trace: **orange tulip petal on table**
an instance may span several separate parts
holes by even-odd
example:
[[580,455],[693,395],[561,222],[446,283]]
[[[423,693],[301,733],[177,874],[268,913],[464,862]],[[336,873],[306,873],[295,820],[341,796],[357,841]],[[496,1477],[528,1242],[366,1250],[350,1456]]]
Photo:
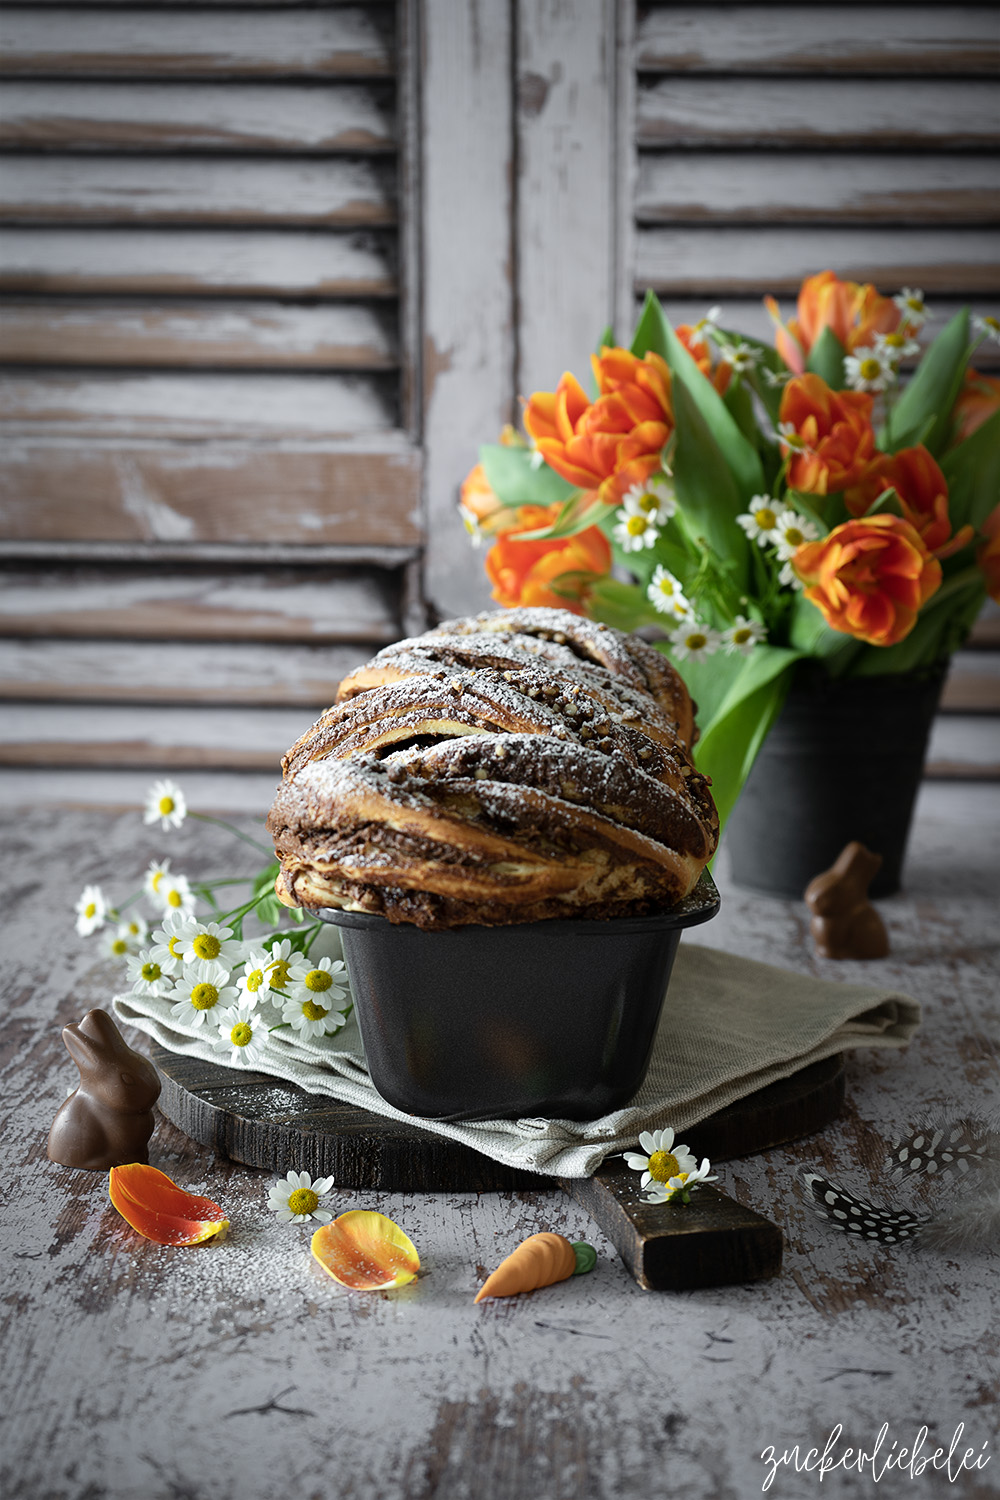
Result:
[[212,1199],[187,1193],[162,1172],[145,1164],[135,1163],[111,1168],[109,1175],[109,1194],[112,1204],[129,1225],[144,1237],[159,1244],[191,1246],[215,1237],[224,1238],[230,1225],[221,1208]]
[[316,1231],[311,1240],[311,1252],[323,1268],[338,1282],[354,1290],[378,1290],[404,1286],[416,1278],[420,1267],[419,1255],[410,1240],[394,1221],[376,1211],[350,1210]]

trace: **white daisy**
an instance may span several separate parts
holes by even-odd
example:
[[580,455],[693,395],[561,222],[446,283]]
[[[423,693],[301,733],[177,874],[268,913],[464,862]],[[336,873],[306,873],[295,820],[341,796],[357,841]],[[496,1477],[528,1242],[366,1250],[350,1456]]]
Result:
[[152,824],[159,821],[164,831],[180,827],[184,821],[187,814],[186,800],[182,791],[176,784],[169,780],[159,780],[147,791],[143,820],[145,824]]
[[635,484],[625,495],[622,508],[627,516],[644,516],[659,526],[666,522],[676,511],[676,498],[672,487],[664,477],[658,476],[649,480],[644,484]]
[[623,1153],[625,1161],[631,1169],[643,1173],[640,1187],[645,1188],[654,1182],[664,1183],[681,1172],[689,1173],[695,1169],[697,1162],[686,1145],[676,1144],[675,1133],[672,1128],[640,1133],[639,1143],[645,1155],[627,1151]]
[[283,1021],[291,1026],[303,1040],[331,1034],[344,1024],[346,1017],[345,1013],[336,1007],[343,997],[328,991],[327,995],[304,998],[297,994],[286,999],[282,1011]]
[[718,304],[709,308],[703,317],[692,326],[692,334],[712,335],[722,316],[722,308]]
[[697,621],[693,620],[682,625],[670,638],[671,650],[679,660],[703,661],[718,650],[722,642],[717,631]]
[[123,935],[121,926],[112,931],[107,932],[103,939],[103,946],[107,956],[112,958],[124,960],[130,954],[130,946],[127,936]]
[[904,325],[915,331],[922,327],[930,315],[925,303],[922,291],[915,289],[904,287],[899,294],[892,299],[894,303],[902,312]]
[[797,591],[803,591],[805,586],[802,580],[795,571],[790,560],[785,562],[779,573],[779,585],[791,587]]
[[232,930],[213,922],[200,923],[189,917],[178,929],[183,964],[197,970],[199,964],[220,963],[230,972],[243,959],[245,944],[232,938]]
[[873,393],[882,392],[894,381],[896,373],[892,360],[886,351],[874,346],[862,346],[844,357],[844,369],[847,382],[852,390]]
[[735,373],[739,374],[755,367],[760,357],[759,352],[749,345],[742,341],[734,346],[724,346],[720,348],[720,359],[731,367]]
[[222,1014],[216,1007],[225,1008],[236,1004],[239,999],[239,990],[234,986],[228,985],[229,971],[221,964],[210,965],[210,972],[204,972],[206,966],[200,965],[201,973],[195,972],[193,968],[186,967],[180,977],[175,979],[171,996],[174,1002],[171,1009],[172,1016],[183,1024],[201,1026],[212,1017],[210,1013]]
[[672,1177],[666,1182],[657,1181],[651,1184],[644,1201],[650,1204],[659,1204],[677,1201],[684,1203],[689,1202],[689,1194],[699,1183],[717,1181],[717,1176],[709,1176],[711,1163],[705,1157],[699,1166],[689,1171],[682,1171]]
[[175,975],[182,966],[182,929],[192,920],[180,911],[168,913],[164,918],[160,927],[155,929],[152,934],[153,947],[149,951],[150,958],[159,964],[163,973],[169,975]]
[[144,878],[144,892],[157,901],[161,900],[160,889],[164,880],[169,874],[171,862],[169,858],[161,862],[151,861]]
[[459,512],[464,526],[473,546],[478,548],[482,542],[484,534],[478,518],[470,508],[461,503],[459,503]]
[[752,496],[748,513],[739,514],[736,518],[737,523],[746,533],[750,539],[760,542],[774,542],[776,529],[781,509],[777,501],[765,494]]
[[659,564],[655,569],[647,589],[647,597],[657,611],[671,616],[679,621],[692,618],[692,608],[684,593],[682,583],[668,570]]
[[787,421],[778,423],[778,432],[782,444],[789,449],[796,452],[813,452],[811,446],[807,441],[797,430],[793,422]]
[[101,928],[104,924],[108,909],[107,904],[99,886],[95,885],[86,885],[73,910],[77,913],[76,930],[79,935],[86,936]]
[[347,994],[348,984],[345,966],[342,960],[333,960],[325,956],[315,962],[298,953],[290,965],[287,987],[287,1000],[283,1003],[313,1001],[322,1006],[336,1007]]
[[914,357],[920,353],[920,344],[902,327],[895,332],[887,334],[875,334],[875,345],[878,352],[891,362],[895,369],[902,360]]
[[267,1025],[254,1004],[244,998],[230,1005],[218,1015],[219,1039],[214,1043],[218,1051],[231,1054],[226,1060],[229,1066],[253,1068],[259,1065],[264,1059],[269,1032]]
[[334,1214],[319,1205],[328,1195],[335,1184],[332,1176],[313,1181],[307,1172],[297,1173],[291,1169],[284,1178],[273,1184],[269,1190],[267,1204],[280,1221],[303,1223],[313,1220],[322,1223],[330,1223]]
[[131,993],[139,995],[166,995],[172,988],[172,970],[167,970],[152,957],[152,951],[148,949],[137,954],[128,954],[126,958],[127,977],[131,986]]
[[[272,992],[276,990],[284,991],[288,985],[293,962],[296,957],[301,958],[302,954],[295,954],[290,940],[286,938],[272,942],[270,949],[265,949],[268,986]],[[282,1003],[285,997],[283,994],[279,999]]]
[[545,457],[541,450],[535,449],[530,453],[529,464],[529,468],[534,471],[538,470],[545,464]]
[[819,529],[814,523],[804,518],[791,508],[787,507],[779,514],[772,539],[776,547],[779,560],[784,561],[790,558],[802,544],[818,539]]
[[616,522],[613,535],[625,552],[637,552],[655,545],[659,535],[659,531],[654,518],[641,512],[629,513],[622,508],[618,513],[620,519]]
[[164,875],[159,885],[158,894],[165,912],[177,912],[187,916],[193,916],[196,906],[196,899],[190,887],[187,877],[182,874],[172,875]]
[[119,934],[126,938],[130,946],[130,951],[136,952],[147,941],[149,933],[148,921],[141,916],[132,916],[122,920],[119,927]]
[[270,959],[265,948],[250,950],[245,959],[243,973],[235,977],[237,985],[243,997],[258,1003],[270,997]]
[[793,376],[794,372],[790,370],[776,371],[765,365],[762,369],[762,374],[765,384],[772,388],[784,387]]
[[731,626],[721,632],[726,654],[737,654],[749,656],[757,644],[766,640],[767,632],[763,624],[739,615]]
[[973,316],[972,325],[975,331],[986,336],[990,341],[1000,344],[1000,319],[991,315]]

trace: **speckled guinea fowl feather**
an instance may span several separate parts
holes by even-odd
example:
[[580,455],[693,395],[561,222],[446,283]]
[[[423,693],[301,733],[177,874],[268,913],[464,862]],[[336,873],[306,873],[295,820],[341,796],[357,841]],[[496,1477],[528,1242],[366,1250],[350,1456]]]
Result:
[[890,1210],[880,1209],[816,1173],[800,1168],[799,1173],[807,1198],[817,1216],[829,1221],[847,1233],[888,1244],[898,1243],[918,1235],[927,1222],[927,1216],[915,1214],[906,1210]]

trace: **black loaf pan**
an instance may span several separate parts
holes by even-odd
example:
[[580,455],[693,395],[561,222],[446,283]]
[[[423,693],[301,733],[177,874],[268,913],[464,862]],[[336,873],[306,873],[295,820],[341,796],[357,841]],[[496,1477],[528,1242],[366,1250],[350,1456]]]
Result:
[[643,1082],[682,930],[709,921],[719,911],[719,893],[706,870],[689,897],[670,910],[649,916],[606,920],[554,920],[497,927],[469,926],[432,933],[379,916],[326,907],[315,916],[339,927],[369,1071],[380,1095],[405,1114],[437,1120],[543,1117],[581,1120],[599,1117],[626,1104]]

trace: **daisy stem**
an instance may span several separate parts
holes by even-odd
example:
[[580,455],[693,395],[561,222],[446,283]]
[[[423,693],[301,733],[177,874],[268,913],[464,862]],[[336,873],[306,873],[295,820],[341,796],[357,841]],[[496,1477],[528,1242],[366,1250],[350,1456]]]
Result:
[[249,913],[271,894],[266,888],[246,902],[222,916],[221,922],[229,922],[241,919]]
[[273,849],[264,846],[231,824],[226,821],[212,816],[190,811],[187,815],[193,819],[216,825],[225,828],[237,838],[249,844],[259,852],[269,857],[273,855]]
[[317,922],[309,928],[305,929],[303,935],[306,939],[303,949],[304,955],[308,955],[310,949],[317,935],[321,931],[325,924],[321,922]]

